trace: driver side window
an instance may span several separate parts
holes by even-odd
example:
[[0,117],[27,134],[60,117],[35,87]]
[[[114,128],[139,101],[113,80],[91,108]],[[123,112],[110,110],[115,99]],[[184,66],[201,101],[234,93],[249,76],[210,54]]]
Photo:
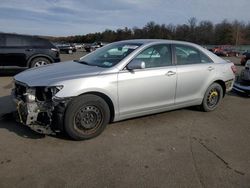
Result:
[[170,45],[165,44],[161,44],[159,45],[155,45],[148,48],[143,51],[138,55],[137,55],[135,59],[141,61],[145,62],[145,68],[150,68],[167,66],[172,65],[172,63],[171,50]]

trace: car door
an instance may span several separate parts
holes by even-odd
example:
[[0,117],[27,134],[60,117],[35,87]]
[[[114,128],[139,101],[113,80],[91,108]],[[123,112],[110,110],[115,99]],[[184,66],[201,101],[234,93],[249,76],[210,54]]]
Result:
[[177,73],[178,74],[177,79],[176,97],[175,101],[177,105],[184,103],[190,103],[198,101],[202,99],[205,91],[216,73],[216,67],[212,60],[202,52],[194,47],[193,46],[176,44],[174,47],[176,63]]
[[6,46],[4,51],[5,55],[5,58],[3,62],[3,66],[6,67],[13,66],[22,67],[26,67],[27,65],[26,59],[27,55],[28,53],[29,55],[31,49],[30,48],[27,43],[26,38],[25,36],[13,35],[6,35]]
[[164,108],[167,106],[174,104],[176,83],[176,67],[172,63],[172,57],[170,45],[166,44],[161,44],[157,45],[154,45],[144,50],[135,57],[134,60],[138,60],[145,63],[145,69],[129,70],[125,69],[119,72],[118,77],[118,88],[119,104],[120,116],[128,117],[132,116],[141,115],[147,114],[149,112],[153,112],[158,109]]

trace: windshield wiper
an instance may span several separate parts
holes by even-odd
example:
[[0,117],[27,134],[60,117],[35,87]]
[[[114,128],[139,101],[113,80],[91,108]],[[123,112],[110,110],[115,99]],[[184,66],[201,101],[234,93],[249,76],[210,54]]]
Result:
[[76,62],[87,65],[92,66],[98,66],[96,65],[90,64],[87,62],[79,60],[74,60],[72,61]]

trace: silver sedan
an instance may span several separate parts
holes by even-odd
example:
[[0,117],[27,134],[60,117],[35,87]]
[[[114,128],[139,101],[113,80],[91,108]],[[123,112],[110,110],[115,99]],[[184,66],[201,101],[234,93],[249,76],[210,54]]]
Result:
[[79,60],[49,65],[25,71],[15,76],[15,87],[13,90],[14,99],[17,105],[19,121],[32,129],[43,134],[51,134],[62,131],[66,131],[71,138],[76,140],[80,140],[92,138],[100,134],[109,122],[119,121],[125,119],[181,108],[191,106],[199,106],[205,111],[213,111],[219,104],[227,91],[231,91],[235,77],[235,68],[234,64],[224,60],[198,45],[192,43],[166,40],[128,40],[109,44],[83,57]]

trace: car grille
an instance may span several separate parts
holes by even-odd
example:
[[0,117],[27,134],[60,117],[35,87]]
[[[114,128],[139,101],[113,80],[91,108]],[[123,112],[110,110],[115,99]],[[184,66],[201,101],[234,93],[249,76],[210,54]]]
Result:
[[15,95],[17,98],[22,100],[25,101],[25,95],[24,95],[26,92],[27,86],[26,88],[25,84],[19,82],[15,82],[15,88],[14,92],[15,90]]

